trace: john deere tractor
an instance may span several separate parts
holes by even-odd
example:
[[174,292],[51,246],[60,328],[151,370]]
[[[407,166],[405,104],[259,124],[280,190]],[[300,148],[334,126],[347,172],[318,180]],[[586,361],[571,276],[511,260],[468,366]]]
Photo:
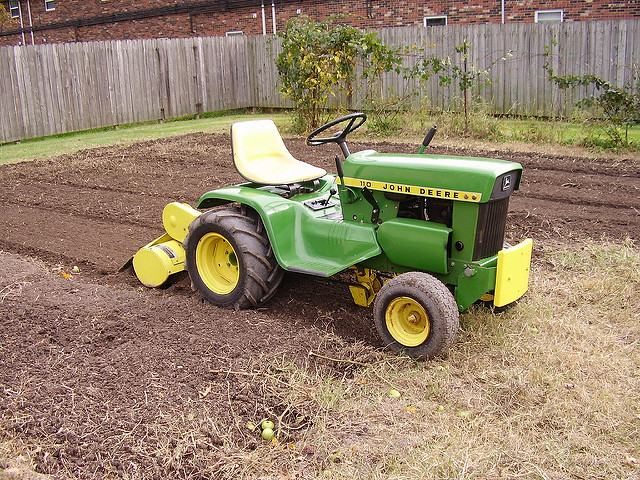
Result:
[[518,300],[527,290],[532,249],[531,238],[508,248],[503,243],[510,195],[519,188],[523,168],[517,163],[492,159],[423,154],[436,130],[431,128],[417,154],[385,154],[370,149],[351,154],[345,138],[364,123],[367,115],[355,112],[323,125],[308,136],[306,144],[313,146],[336,142],[341,154],[335,157],[337,175],[294,158],[285,146],[274,123],[269,120],[242,121],[231,125],[232,159],[237,170],[247,182],[210,191],[201,196],[196,209],[178,202],[167,205],[162,214],[166,234],[140,249],[133,258],[134,271],[142,283],[150,287],[161,286],[173,274],[186,269],[194,289],[214,305],[239,309],[260,307],[274,295],[285,271],[325,277],[352,272],[354,280],[349,288],[355,302],[366,307],[373,303],[374,322],[381,338],[390,349],[421,359],[439,355],[454,343],[459,325],[459,313],[480,299],[501,307]]

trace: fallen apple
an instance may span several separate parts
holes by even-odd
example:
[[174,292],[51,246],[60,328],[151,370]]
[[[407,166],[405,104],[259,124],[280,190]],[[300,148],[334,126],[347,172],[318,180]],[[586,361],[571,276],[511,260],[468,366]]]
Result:
[[391,398],[400,398],[401,394],[398,390],[394,389],[390,389],[388,392],[388,396]]

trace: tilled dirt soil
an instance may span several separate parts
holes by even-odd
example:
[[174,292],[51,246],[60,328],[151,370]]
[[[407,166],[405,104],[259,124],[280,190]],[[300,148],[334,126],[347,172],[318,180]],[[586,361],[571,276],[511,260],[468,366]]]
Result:
[[[241,427],[246,421],[286,414],[294,416],[249,377],[224,373],[262,371],[270,358],[321,369],[327,374],[341,374],[345,366],[308,353],[312,351],[328,357],[363,356],[381,346],[372,326],[371,311],[353,305],[346,287],[288,273],[273,301],[260,310],[235,312],[206,305],[191,289],[186,275],[179,275],[167,288],[152,290],[141,287],[130,271],[117,271],[138,248],[162,234],[161,212],[167,202],[178,201],[195,205],[202,192],[242,181],[232,165],[228,135],[197,134],[128,146],[101,148],[47,160],[0,167],[0,328],[0,441],[21,442],[32,450],[38,471],[62,478],[198,478],[215,473],[229,443],[250,449],[256,446],[256,436]],[[494,157],[517,161],[525,167],[522,186],[511,199],[507,240],[515,242],[528,235],[539,245],[578,243],[587,239],[640,240],[640,163],[632,160],[590,159],[538,154],[435,148],[430,153]],[[286,141],[294,156],[331,171],[335,145],[309,148],[300,140]],[[416,152],[415,146],[388,143],[350,144],[352,152],[368,147],[383,152]],[[207,457],[207,466],[183,459]],[[180,436],[188,429],[193,437],[188,443]]]

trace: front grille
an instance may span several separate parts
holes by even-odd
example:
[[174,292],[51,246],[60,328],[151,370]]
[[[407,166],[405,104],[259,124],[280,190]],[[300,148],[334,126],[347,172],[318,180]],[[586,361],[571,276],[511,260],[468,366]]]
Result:
[[509,197],[479,205],[478,227],[474,251],[473,260],[477,260],[495,255],[503,247],[507,215],[508,211]]

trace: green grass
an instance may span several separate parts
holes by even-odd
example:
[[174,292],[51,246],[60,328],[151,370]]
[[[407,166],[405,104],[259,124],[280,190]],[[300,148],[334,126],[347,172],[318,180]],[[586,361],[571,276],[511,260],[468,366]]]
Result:
[[[501,122],[502,133],[506,141],[514,140],[535,143],[554,143],[566,145],[588,145],[590,141],[595,145],[601,144],[610,141],[603,128],[596,124],[558,120],[516,119],[504,118]],[[629,129],[628,136],[629,143],[640,145],[640,126],[635,126]]]
[[[399,133],[412,135],[425,133],[431,125],[438,124],[438,137],[447,139],[470,138],[497,143],[507,143],[518,142],[534,144],[586,147],[599,150],[616,150],[602,125],[593,122],[556,119],[549,120],[532,118],[495,117],[480,111],[470,114],[468,129],[465,130],[464,116],[460,113],[452,112],[428,113],[411,111],[399,115],[391,122],[386,122],[392,125],[389,129],[375,127],[381,124],[373,119],[367,124],[370,134],[381,136],[393,135]],[[628,130],[628,140],[631,145],[630,150],[640,150],[640,126],[634,126]]]
[[[502,143],[520,142],[538,144],[557,144],[571,146],[585,145],[601,149],[607,146],[608,139],[603,130],[593,125],[563,121],[548,121],[531,119],[498,118],[479,113],[471,115],[470,135],[464,134],[464,120],[461,115],[447,112],[435,115],[411,113],[402,114],[394,124],[399,128],[387,131],[375,131],[373,119],[351,137],[362,138],[366,136],[382,136],[389,140],[405,141],[409,139],[418,143],[431,125],[438,124],[439,130],[438,137],[455,139],[467,136],[491,142]],[[0,145],[0,165],[10,163],[48,158],[87,149],[112,145],[127,145],[138,142],[197,132],[214,133],[228,133],[230,124],[236,121],[259,118],[272,118],[284,134],[291,132],[293,117],[289,112],[267,113],[222,112],[206,115],[199,119],[187,118],[160,123],[150,122],[97,129],[39,138]],[[629,141],[640,146],[640,125],[629,130]]]
[[232,122],[258,118],[271,118],[281,127],[289,124],[289,117],[286,113],[255,114],[234,112],[229,114],[211,116],[197,120],[192,118],[188,119],[169,121],[163,123],[151,122],[120,126],[116,129],[112,127],[45,137],[0,145],[0,164],[12,163],[31,160],[48,158],[87,149],[112,145],[127,145],[143,141],[198,132],[215,133],[228,133],[229,127]]

